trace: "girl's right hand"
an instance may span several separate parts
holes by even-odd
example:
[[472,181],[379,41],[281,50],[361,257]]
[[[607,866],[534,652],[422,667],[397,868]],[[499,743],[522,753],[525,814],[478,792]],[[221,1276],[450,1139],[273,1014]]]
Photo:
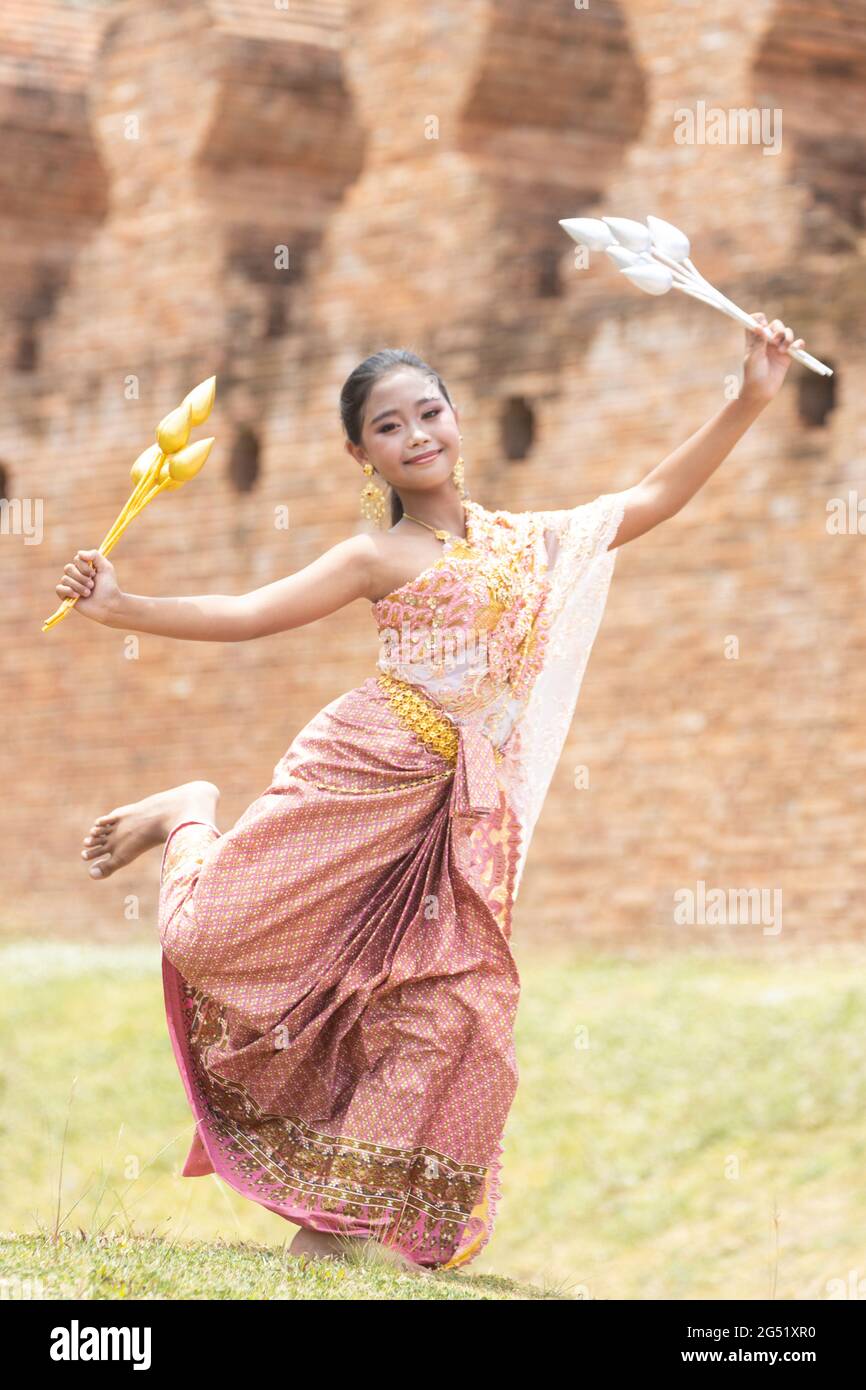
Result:
[[114,567],[109,559],[96,550],[79,550],[72,562],[66,565],[63,579],[56,585],[56,592],[61,599],[79,597],[74,609],[92,620],[103,622],[117,608],[120,596]]

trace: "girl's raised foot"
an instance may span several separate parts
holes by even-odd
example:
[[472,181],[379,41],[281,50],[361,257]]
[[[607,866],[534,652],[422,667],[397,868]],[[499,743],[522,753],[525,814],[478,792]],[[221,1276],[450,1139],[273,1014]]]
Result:
[[81,857],[88,863],[90,875],[97,879],[106,878],[147,850],[164,842],[173,826],[184,819],[215,822],[219,790],[212,782],[192,781],[154,794],[134,803],[119,807],[96,820],[85,837]]

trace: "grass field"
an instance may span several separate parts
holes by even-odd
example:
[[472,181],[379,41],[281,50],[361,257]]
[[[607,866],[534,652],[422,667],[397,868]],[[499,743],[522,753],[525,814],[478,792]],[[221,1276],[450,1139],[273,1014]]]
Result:
[[616,957],[563,949],[516,948],[523,984],[517,1036],[520,1086],[504,1137],[503,1194],[495,1233],[483,1256],[461,1273],[416,1279],[366,1265],[330,1269],[285,1256],[296,1227],[237,1195],[217,1178],[180,1178],[193,1126],[166,1032],[157,946],[79,946],[48,941],[10,941],[0,949],[3,1108],[0,1141],[0,1271],[7,1297],[26,1296],[32,1280],[46,1297],[439,1298],[824,1299],[866,1277],[866,1135],[863,1118],[866,1101],[866,950],[853,946],[798,959],[766,952],[761,961],[700,954]]

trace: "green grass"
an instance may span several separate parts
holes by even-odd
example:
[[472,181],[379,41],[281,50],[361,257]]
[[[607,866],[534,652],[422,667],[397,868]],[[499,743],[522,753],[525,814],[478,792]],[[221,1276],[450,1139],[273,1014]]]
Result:
[[385,1268],[368,1251],[346,1261],[316,1260],[290,1256],[281,1246],[222,1240],[177,1242],[138,1234],[101,1233],[65,1233],[0,1239],[3,1286],[6,1298],[138,1300],[145,1299],[312,1300],[476,1300],[489,1301],[569,1298],[567,1291],[527,1287],[499,1276],[436,1272],[419,1277]]
[[770,944],[761,960],[691,954],[638,959],[516,945],[523,984],[517,1043],[521,1080],[504,1138],[503,1194],[494,1238],[469,1269],[419,1279],[364,1263],[334,1266],[290,1258],[285,1248],[297,1229],[214,1178],[180,1178],[193,1126],[166,1032],[157,946],[104,947],[39,940],[0,947],[3,1103],[0,1112],[0,1273],[12,1295],[38,1278],[47,1297],[439,1298],[808,1299],[828,1298],[828,1281],[866,1277],[862,1240],[866,1212],[863,1044],[866,1000],[863,948],[781,958]]

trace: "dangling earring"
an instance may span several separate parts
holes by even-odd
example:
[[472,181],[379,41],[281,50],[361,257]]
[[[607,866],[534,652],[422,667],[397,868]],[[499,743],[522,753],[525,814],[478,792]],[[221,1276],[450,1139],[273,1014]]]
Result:
[[[462,499],[466,499],[468,494],[465,488],[464,471],[464,462],[461,456],[458,459],[452,470],[452,479]],[[462,434],[459,437],[462,442]]]
[[375,523],[380,529],[385,510],[385,494],[371,481],[374,470],[370,463],[366,462],[363,466],[363,471],[367,477],[367,481],[361,491],[360,498],[360,509],[364,518]]

